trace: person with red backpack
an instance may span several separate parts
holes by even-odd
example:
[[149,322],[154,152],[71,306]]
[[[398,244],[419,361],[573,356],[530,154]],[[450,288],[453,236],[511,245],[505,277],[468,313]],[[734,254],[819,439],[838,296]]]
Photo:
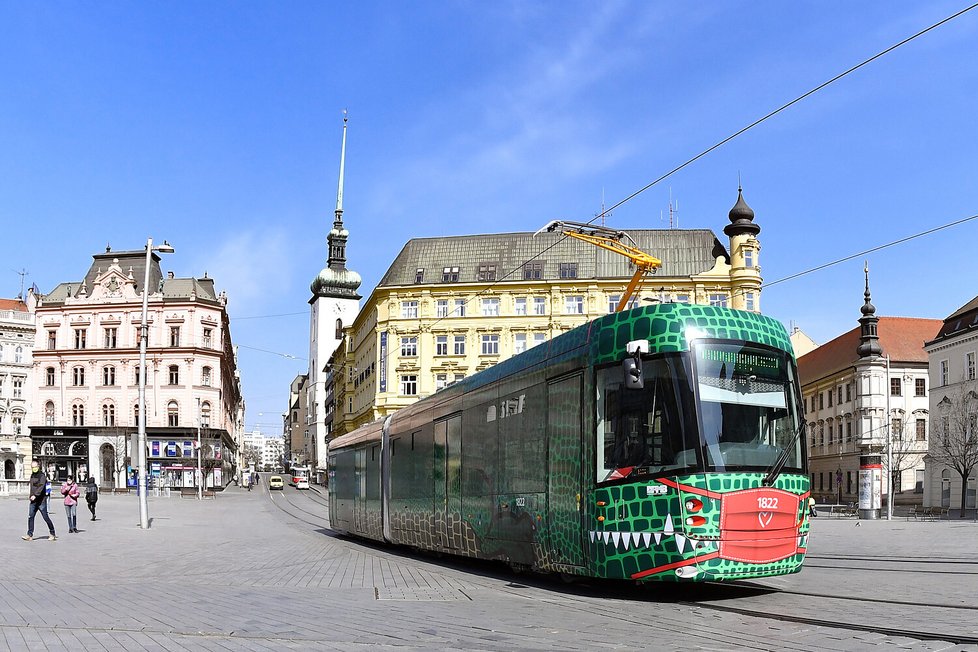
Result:
[[61,488],[61,493],[64,497],[64,502],[69,528],[69,533],[78,533],[77,527],[77,506],[80,493],[78,486],[74,481],[72,476],[69,475]]

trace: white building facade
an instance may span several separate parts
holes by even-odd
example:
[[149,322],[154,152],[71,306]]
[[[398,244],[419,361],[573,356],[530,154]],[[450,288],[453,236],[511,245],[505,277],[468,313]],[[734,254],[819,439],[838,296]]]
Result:
[[[36,299],[35,324],[40,338],[33,357],[31,436],[33,452],[53,479],[60,480],[70,474],[81,480],[92,475],[103,488],[132,486],[135,461],[134,439],[139,427],[140,335],[142,316],[142,285],[146,263],[145,251],[107,252],[97,255],[83,280],[61,283],[51,292]],[[243,407],[235,352],[232,347],[224,293],[216,294],[213,279],[163,277],[158,256],[153,253],[149,269],[146,393],[147,468],[151,485],[175,487],[197,486],[197,459],[201,460],[207,488],[223,488],[234,474]]]
[[27,304],[19,299],[0,299],[0,459],[2,466],[0,493],[22,493],[24,482],[29,473],[31,449],[29,433],[26,426],[30,409],[30,393],[32,358],[35,336],[34,317]]
[[[978,296],[944,320],[939,333],[926,345],[931,386],[930,411],[934,415],[935,431],[927,461],[924,505],[960,511],[963,498],[965,512],[976,510],[976,493],[978,489]],[[956,426],[968,428],[967,438],[951,448],[958,450],[956,466],[937,459],[935,454],[942,436],[955,437]],[[968,472],[963,476],[954,466]]]

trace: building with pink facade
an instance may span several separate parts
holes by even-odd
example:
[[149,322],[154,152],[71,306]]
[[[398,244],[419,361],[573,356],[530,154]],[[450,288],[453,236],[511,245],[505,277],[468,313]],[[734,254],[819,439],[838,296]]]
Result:
[[[30,427],[33,454],[54,479],[95,477],[101,487],[126,487],[137,459],[134,448],[139,424],[139,341],[142,316],[142,287],[146,264],[146,250],[114,252],[96,254],[85,278],[61,283],[49,293],[35,297],[36,343],[33,354]],[[234,476],[244,410],[235,352],[231,340],[225,294],[216,292],[213,278],[177,278],[160,270],[160,258],[153,252],[149,272],[146,395],[147,458],[150,483],[155,486],[182,487],[197,486],[198,458],[208,488],[223,488]]]

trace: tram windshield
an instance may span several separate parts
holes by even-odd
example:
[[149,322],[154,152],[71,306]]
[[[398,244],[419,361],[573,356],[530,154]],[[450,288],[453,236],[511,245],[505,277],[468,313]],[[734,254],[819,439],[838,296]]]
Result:
[[699,421],[707,470],[721,471],[742,470],[752,471],[767,470],[775,464],[784,449],[788,447],[784,469],[802,471],[803,459],[802,449],[803,438],[796,436],[799,425],[798,405],[795,396],[795,369],[786,353],[745,344],[700,342],[693,347],[692,358],[699,403]]
[[643,387],[639,389],[624,388],[622,366],[617,364],[599,370],[597,374],[597,481],[605,481],[698,468],[697,455],[699,440],[693,407],[693,392],[683,358],[679,353],[643,359]]

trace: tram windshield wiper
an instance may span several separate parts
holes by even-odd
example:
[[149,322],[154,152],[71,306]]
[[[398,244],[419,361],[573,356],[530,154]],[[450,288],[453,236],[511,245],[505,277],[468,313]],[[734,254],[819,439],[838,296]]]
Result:
[[776,460],[769,470],[768,473],[762,482],[763,486],[772,486],[782,471],[789,457],[795,448],[796,442],[806,428],[806,423],[802,422],[786,446],[785,446]]

